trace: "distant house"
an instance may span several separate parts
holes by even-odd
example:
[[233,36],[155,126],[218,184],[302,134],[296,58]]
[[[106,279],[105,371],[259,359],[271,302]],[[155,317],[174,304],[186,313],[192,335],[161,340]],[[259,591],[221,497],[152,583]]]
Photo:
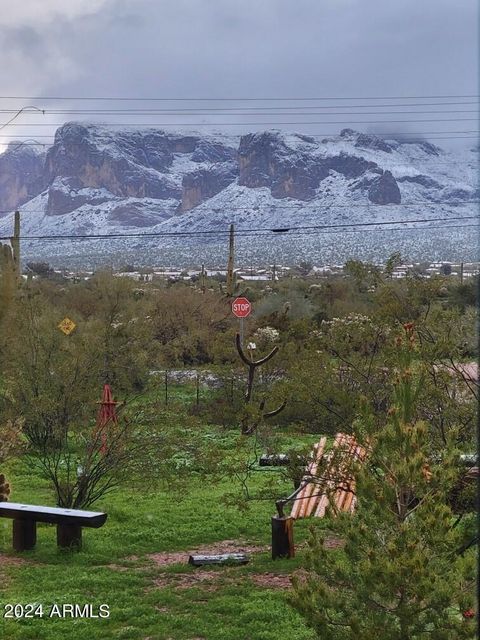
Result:
[[272,276],[268,274],[246,275],[241,274],[237,274],[237,279],[243,281],[270,281],[272,280]]
[[116,277],[123,277],[130,278],[138,282],[150,282],[152,279],[152,274],[149,274],[137,272],[121,272],[113,274]]

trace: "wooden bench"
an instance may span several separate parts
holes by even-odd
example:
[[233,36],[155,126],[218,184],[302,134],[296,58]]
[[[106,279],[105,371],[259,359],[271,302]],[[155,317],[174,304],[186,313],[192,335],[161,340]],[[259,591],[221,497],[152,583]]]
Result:
[[107,513],[49,507],[6,502],[0,502],[0,517],[13,519],[13,548],[17,551],[21,551],[33,549],[36,543],[36,523],[41,522],[57,525],[57,545],[62,548],[80,548],[82,540],[82,527],[101,528],[107,519]]

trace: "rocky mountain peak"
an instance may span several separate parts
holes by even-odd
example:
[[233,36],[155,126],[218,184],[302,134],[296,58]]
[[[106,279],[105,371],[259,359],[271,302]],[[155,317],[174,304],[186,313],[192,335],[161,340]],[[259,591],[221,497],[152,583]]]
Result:
[[8,146],[5,152],[0,155],[0,210],[13,210],[34,197],[45,188],[46,184],[43,173],[45,154],[42,147],[31,143],[26,144],[18,141],[13,141]]
[[[456,214],[479,197],[476,182],[477,153],[469,151],[458,157],[422,140],[386,140],[381,136],[344,129],[339,135],[325,138],[271,130],[236,136],[220,133],[210,134],[175,132],[150,128],[117,130],[98,124],[70,122],[57,129],[54,143],[47,153],[37,153],[37,148],[13,143],[0,157],[0,209],[10,210],[23,205],[28,233],[107,233],[135,229],[178,230],[227,228],[232,219],[241,227],[285,227],[364,220],[370,216],[375,220],[404,215],[395,205],[408,202],[420,203],[430,210],[442,203],[442,212]],[[10,220],[9,215],[0,222],[0,230],[7,234]]]
[[368,197],[371,202],[382,205],[389,204],[400,204],[401,200],[401,194],[397,182],[390,171],[386,170],[383,174],[374,179],[368,191]]

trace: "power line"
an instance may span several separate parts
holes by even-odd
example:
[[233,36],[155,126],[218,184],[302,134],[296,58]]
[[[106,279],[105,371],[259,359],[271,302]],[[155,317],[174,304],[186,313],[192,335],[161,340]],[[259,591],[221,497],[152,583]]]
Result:
[[233,97],[187,97],[142,97],[114,96],[16,96],[0,95],[0,99],[19,100],[29,100],[36,101],[43,100],[74,101],[103,101],[136,102],[224,102],[243,102],[296,101],[301,102],[305,101],[360,100],[364,101],[371,100],[442,99],[468,99],[479,98],[480,94],[472,94],[464,95],[458,94],[434,95],[384,96],[363,96],[309,97]]
[[[365,229],[339,229],[327,231],[318,230],[306,231],[294,231],[293,233],[269,234],[265,232],[257,232],[247,231],[243,233],[237,234],[239,238],[259,238],[268,239],[277,238],[281,236],[288,239],[320,235],[333,235],[341,233],[362,233],[371,232],[410,231],[427,231],[443,229],[447,230],[467,228],[480,228],[480,224],[463,224],[459,225],[432,225],[426,226],[404,227],[373,228]],[[136,239],[153,240],[161,237],[173,240],[176,239],[180,240],[188,238],[198,238],[198,234],[194,232],[190,232],[183,234],[172,235],[132,234],[106,235],[77,236],[73,235],[69,236],[40,236],[24,237],[19,239],[26,241],[47,240],[52,241],[66,241],[115,240],[123,240]],[[0,237],[0,240],[10,240],[10,237]],[[223,232],[224,237],[227,237],[228,232]],[[202,236],[207,239],[212,239],[212,237]]]
[[16,119],[21,115],[31,110],[35,110],[33,111],[38,112],[44,113],[44,111],[34,106],[27,106],[20,109],[19,109],[11,119],[1,125],[0,126],[0,131],[8,126],[18,126],[15,124],[13,124]]
[[[256,108],[251,110],[241,107],[233,109],[204,109],[200,110],[186,109],[173,109],[138,110],[132,109],[104,110],[100,109],[84,110],[80,109],[62,110],[42,110],[45,115],[129,115],[144,116],[163,115],[184,116],[201,115],[234,116],[243,115],[256,116],[260,115],[267,116],[307,116],[370,115],[421,114],[464,113],[478,113],[478,109],[464,110],[466,109],[434,110],[424,110],[366,111],[339,111],[323,112],[301,111],[304,107],[298,107],[293,111],[284,111],[282,107],[272,108]],[[0,109],[0,113],[15,113],[15,110]],[[272,109],[283,110],[279,112],[272,111]],[[371,107],[371,105],[364,105],[364,107]],[[332,107],[318,107],[319,109]]]
[[[474,101],[446,102],[389,103],[337,105],[299,105],[277,106],[270,105],[265,107],[259,106],[249,107],[245,106],[233,107],[224,106],[220,107],[193,107],[141,108],[125,107],[121,109],[110,108],[106,109],[93,108],[85,109],[48,109],[48,113],[97,113],[134,113],[153,112],[158,113],[173,112],[219,112],[244,111],[248,112],[255,111],[282,111],[294,109],[299,111],[310,109],[332,109],[373,108],[377,109],[382,108],[397,108],[437,106],[458,106],[479,105],[479,100]],[[0,113],[15,113],[16,109],[0,109]]]
[[[454,204],[450,201],[438,200],[431,202],[424,201],[394,203],[388,203],[381,205],[374,203],[359,203],[345,204],[325,203],[317,204],[314,206],[328,211],[339,208],[354,209],[372,208],[378,210],[379,206],[383,208],[389,207],[410,208],[420,207],[425,208],[434,208],[440,205],[461,206],[468,204],[476,204],[480,203],[480,199],[472,199],[470,200],[464,200],[459,204]],[[279,205],[275,204],[235,206],[222,207],[217,206],[202,210],[202,212],[212,214],[219,213],[223,211],[248,211],[252,212],[266,210],[290,210],[301,213],[305,213],[306,205],[308,201],[298,205]],[[23,211],[25,216],[31,213],[45,213],[45,209],[28,209]],[[11,209],[9,210],[0,210],[0,214],[11,214],[15,210]],[[152,200],[154,198],[145,198]],[[310,213],[315,213],[311,210]]]
[[[379,137],[390,136],[396,138],[401,144],[428,142],[428,140],[423,140],[415,139],[415,136],[436,136],[431,139],[460,139],[457,134],[466,134],[464,137],[475,137],[480,131],[475,130],[451,131],[447,131],[383,132],[371,134]],[[337,133],[328,132],[312,134],[303,134],[296,132],[284,132],[285,135],[290,135],[299,136],[304,135],[311,138],[336,137],[342,137]],[[148,131],[150,129],[161,133],[161,129],[153,129],[154,125],[146,124],[138,124],[136,125],[130,125],[131,131],[140,130]],[[10,138],[18,140],[27,136],[20,134],[1,134],[0,138]],[[86,124],[86,126],[103,127],[108,128],[110,124],[88,123],[74,123],[77,124]],[[37,134],[34,138],[46,138],[54,141],[55,136],[51,134]],[[182,135],[189,136],[199,135],[199,132],[182,131]],[[182,125],[175,124],[175,126],[196,126],[189,123]],[[37,142],[37,146],[45,146],[46,143]],[[69,145],[78,145],[82,143],[69,142]],[[215,133],[202,134],[205,135],[215,137]],[[254,123],[246,123],[240,126],[248,126]],[[406,136],[405,142],[398,136]],[[211,126],[211,123],[204,123],[204,126]],[[232,134],[232,137],[243,135],[241,134]],[[445,134],[450,134],[447,138]],[[249,132],[252,133],[260,133],[258,132]]]
[[[458,216],[460,217],[438,218],[410,219],[376,222],[343,223],[324,225],[307,225],[296,227],[278,229],[265,227],[245,229],[237,229],[234,235],[249,235],[255,233],[284,233],[304,231],[312,231],[328,229],[343,229],[363,227],[381,227],[394,224],[416,224],[432,222],[446,222],[462,220],[478,220],[478,216]],[[67,234],[40,236],[21,236],[19,240],[74,239],[106,239],[152,237],[178,237],[201,236],[228,235],[230,231],[226,228],[225,230],[216,230],[165,232],[154,232],[123,234]],[[0,240],[8,240],[11,236],[3,236]],[[447,224],[442,226],[447,227],[452,226]],[[430,227],[416,227],[419,228],[432,228]]]
[[[328,211],[339,208],[354,209],[372,208],[378,211],[378,207],[387,208],[385,207],[413,208],[417,207],[428,208],[438,207],[440,205],[461,206],[465,204],[476,204],[480,203],[480,199],[472,199],[470,200],[464,200],[459,204],[453,204],[449,201],[439,200],[432,202],[420,201],[412,202],[388,203],[381,205],[374,203],[359,203],[345,204],[325,203],[317,204],[314,206]],[[262,205],[228,206],[229,207],[217,206],[201,210],[205,213],[215,214],[224,211],[248,211],[252,212],[266,210],[290,210],[305,214],[306,205],[309,201],[306,201],[298,205],[278,205],[274,203]],[[45,209],[28,209],[24,211],[24,215],[31,213],[45,213]],[[0,214],[11,214],[15,210],[11,209],[9,210],[0,210]],[[154,198],[145,198],[152,200]]]
[[[372,124],[421,123],[444,122],[477,122],[478,118],[449,118],[444,119],[392,120],[375,121],[371,120],[360,121],[354,120],[329,121],[281,122],[274,122],[270,121],[262,122],[214,122],[184,123],[137,123],[133,122],[121,123],[114,122],[94,123],[87,122],[99,126],[131,127],[138,126],[146,127],[185,126],[244,126],[293,125],[342,125],[361,124],[368,125]],[[67,123],[13,123],[8,126],[26,127],[39,126],[60,127]],[[82,124],[80,122],[75,124]]]
[[[429,225],[423,226],[401,227],[376,228],[360,229],[343,229],[331,231],[325,231],[297,232],[291,235],[287,233],[288,238],[293,237],[298,237],[312,235],[325,235],[343,233],[354,233],[375,232],[398,231],[411,231],[439,229],[448,229],[471,228],[471,227],[480,228],[480,224],[463,224],[459,225]],[[257,234],[262,235],[265,237],[266,234]]]

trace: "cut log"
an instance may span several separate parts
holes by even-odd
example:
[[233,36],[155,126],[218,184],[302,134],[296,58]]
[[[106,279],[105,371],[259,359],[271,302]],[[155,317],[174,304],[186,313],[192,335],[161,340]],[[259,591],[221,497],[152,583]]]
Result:
[[323,494],[320,498],[315,512],[315,516],[318,517],[324,517],[329,502],[328,498],[326,494]]
[[286,454],[265,454],[260,457],[259,462],[259,466],[265,467],[278,466],[287,466],[290,462],[290,457]]
[[[332,446],[326,454],[325,450],[326,438],[322,438],[320,442],[314,446],[313,455],[302,480],[303,488],[296,496],[291,509],[291,517],[295,519],[311,516],[324,517],[330,502],[334,513],[344,512],[351,513],[355,510],[356,500],[353,494],[355,487],[351,464],[355,462],[363,462],[367,456],[366,448],[358,444],[351,434],[337,433]],[[325,472],[313,482],[308,480],[317,476],[320,459],[325,466]]]
[[[326,510],[330,502],[328,495],[328,490],[333,488],[336,482],[336,478],[329,478],[324,485],[324,494],[320,496],[315,511],[315,516],[318,518],[323,518]],[[344,433],[337,433],[334,441],[333,446],[328,455],[328,458],[330,470],[330,477],[332,473],[336,474],[336,470],[334,468],[335,460],[335,456],[338,455],[338,450],[345,446],[348,441],[348,436]]]
[[[297,496],[291,511],[291,517],[296,518],[306,517],[312,510],[308,511],[310,498],[315,488],[315,483],[308,482],[308,483]],[[311,476],[315,476],[319,462],[322,458],[326,442],[326,437],[322,437],[319,443],[314,445],[314,455],[312,460],[307,467],[305,475],[302,482],[308,481]]]
[[[329,503],[328,491],[333,488],[336,478],[330,478],[331,479],[327,479],[323,487],[325,492],[319,499],[314,515],[317,517],[324,517]],[[346,434],[340,433],[336,435],[332,449],[329,453],[328,459],[331,472],[334,471],[333,466],[337,452],[345,443],[348,437]]]
[[[305,497],[308,498],[301,512],[301,517],[306,517],[310,516],[318,501],[319,497],[318,493],[319,491],[318,483],[313,482],[309,484]],[[320,441],[317,451],[317,455],[311,470],[311,476],[316,476],[319,464],[323,456],[327,438],[323,437]]]
[[306,487],[304,487],[301,492],[297,495],[293,503],[290,516],[295,519],[299,517],[299,515],[300,503],[303,499],[305,488]]
[[294,557],[293,526],[294,519],[290,516],[281,518],[277,516],[272,516],[272,559],[283,558],[289,558]]
[[203,555],[190,555],[189,558],[188,563],[194,566],[201,566],[211,564],[221,565],[230,564],[235,564],[240,565],[247,564],[249,561],[247,554],[241,553],[231,553],[227,554]]
[[339,481],[339,487],[336,492],[334,498],[334,506],[337,511],[342,511],[344,503],[346,499],[348,491],[348,478],[347,474],[349,470],[348,467],[350,459],[351,460],[356,458],[357,444],[352,436],[347,436],[344,441],[344,450],[342,451],[340,459],[335,470],[335,473]]
[[355,487],[355,482],[353,479],[350,485],[351,492],[347,494],[347,496],[343,505],[343,511],[347,512],[347,513],[351,511],[351,508],[353,503]]
[[[300,515],[301,509],[304,503],[307,488],[309,484],[306,484],[296,497],[291,510],[291,517],[296,518],[302,517]],[[315,461],[319,445],[318,443],[313,446],[313,457]],[[306,469],[306,475],[302,479],[302,483],[306,482],[306,477],[310,469],[312,462],[310,462]]]

